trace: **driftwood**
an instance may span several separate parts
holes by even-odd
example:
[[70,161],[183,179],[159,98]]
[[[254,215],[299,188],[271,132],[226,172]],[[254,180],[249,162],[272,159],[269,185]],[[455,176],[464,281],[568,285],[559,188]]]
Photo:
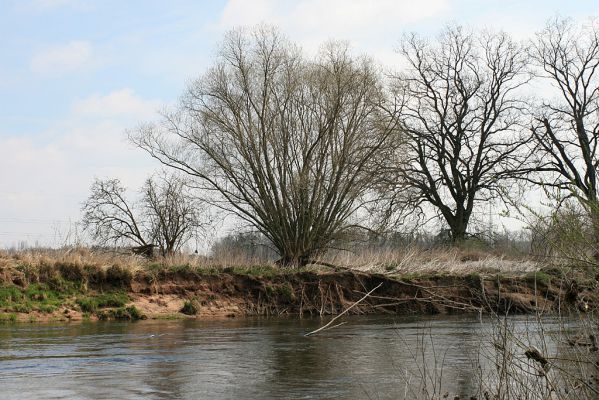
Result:
[[[330,326],[339,318],[345,314],[354,307],[361,302],[370,296],[372,293],[383,285],[383,282],[382,282],[374,288],[361,298],[346,309],[341,313],[333,318],[325,325],[313,331],[307,333],[303,336],[310,336],[317,333],[327,329]],[[344,324],[342,323],[332,326],[334,327]]]

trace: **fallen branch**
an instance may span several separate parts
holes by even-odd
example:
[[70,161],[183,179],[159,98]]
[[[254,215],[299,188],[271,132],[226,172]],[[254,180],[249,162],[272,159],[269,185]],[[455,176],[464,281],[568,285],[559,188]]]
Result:
[[303,336],[310,336],[326,329],[335,321],[346,313],[358,304],[367,298],[372,293],[384,284],[382,282],[374,288],[365,295],[360,299],[354,303],[341,313],[335,317],[325,325],[322,327],[310,332],[307,333]]

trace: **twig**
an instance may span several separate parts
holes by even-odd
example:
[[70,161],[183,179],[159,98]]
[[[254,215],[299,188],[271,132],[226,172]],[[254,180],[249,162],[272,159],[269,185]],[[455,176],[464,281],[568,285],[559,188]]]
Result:
[[355,306],[364,300],[372,293],[380,287],[382,286],[383,282],[382,282],[374,288],[361,298],[350,306],[340,314],[336,316],[324,326],[313,331],[307,333],[303,336],[309,336],[317,333],[324,330],[332,324],[332,323],[345,314]]

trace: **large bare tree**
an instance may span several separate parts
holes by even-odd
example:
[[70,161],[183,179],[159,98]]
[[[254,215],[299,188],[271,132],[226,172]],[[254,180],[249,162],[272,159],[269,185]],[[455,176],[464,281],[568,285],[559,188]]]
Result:
[[233,31],[226,35],[214,64],[203,76],[190,85],[178,109],[166,115],[160,123],[145,125],[131,135],[133,141],[163,163],[192,175],[197,185],[214,193],[213,202],[221,208],[232,212],[256,228],[270,240],[281,256],[280,263],[284,265],[303,265],[312,261],[359,224],[358,214],[365,204],[381,165],[374,160],[397,132],[392,109],[384,111],[385,96],[378,72],[369,59],[351,56],[346,44],[332,43],[325,45],[315,59],[307,59],[301,51],[274,29],[262,27],[251,31]]
[[126,190],[118,179],[96,180],[92,184],[90,196],[83,205],[83,226],[97,244],[134,245],[144,254],[149,255],[153,247],[157,247],[162,256],[169,256],[180,250],[184,244],[205,227],[207,222],[204,216],[208,214],[202,211],[200,202],[189,194],[185,180],[173,175],[148,178],[143,186],[140,199],[131,202],[126,196]]
[[[523,106],[516,91],[529,80],[525,70],[526,62],[522,49],[504,33],[469,32],[460,27],[448,27],[432,42],[413,34],[405,37],[401,44],[400,51],[408,66],[395,77],[397,94],[403,106],[401,116],[402,126],[408,136],[406,155],[408,160],[400,165],[395,176],[402,183],[401,194],[408,193],[411,207],[432,206],[449,227],[452,240],[461,241],[467,236],[469,223],[477,205],[498,196],[508,182],[522,166],[525,158],[523,150],[526,140],[519,129]],[[411,188],[407,193],[404,188],[405,183]]]
[[545,28],[537,34],[530,47],[530,53],[535,64],[537,76],[552,84],[554,97],[545,99],[537,111],[532,128],[535,145],[533,153],[537,158],[538,169],[545,174],[530,179],[535,182],[558,189],[565,189],[579,199],[584,206],[596,210],[599,206],[599,184],[598,180],[599,158],[598,150],[599,138],[599,26],[597,21],[591,20],[584,26],[576,26],[572,20],[559,18],[548,22]]

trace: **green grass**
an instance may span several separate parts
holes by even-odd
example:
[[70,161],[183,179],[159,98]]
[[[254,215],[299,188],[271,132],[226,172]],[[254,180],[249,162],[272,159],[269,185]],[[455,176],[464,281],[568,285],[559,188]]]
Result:
[[17,315],[14,313],[0,313],[0,323],[15,323],[17,320]]
[[271,277],[291,272],[289,270],[282,269],[274,266],[268,265],[240,266],[222,266],[198,267],[185,264],[183,265],[172,265],[168,266],[158,263],[153,263],[146,266],[146,271],[152,275],[163,273],[186,276],[187,275],[212,275],[227,274],[244,275],[258,277]]
[[290,272],[287,270],[268,265],[258,265],[245,267],[240,266],[223,268],[222,272],[235,274],[238,275],[244,275],[256,277],[272,277],[284,274]]
[[287,303],[292,303],[295,299],[295,294],[291,285],[287,284],[276,285],[268,284],[264,284],[264,292],[268,298],[277,298]]
[[82,312],[91,314],[105,308],[123,308],[130,299],[124,291],[115,291],[97,294],[85,294],[78,283],[58,279],[51,282],[30,284],[25,289],[14,285],[6,286],[0,286],[0,310],[9,313],[28,313],[34,311],[50,314],[62,307],[74,307],[79,306]]
[[552,276],[546,273],[541,271],[536,271],[538,272],[530,272],[525,275],[524,279],[529,283],[547,287],[551,282]]
[[98,318],[101,320],[108,320],[112,319],[119,320],[127,320],[134,321],[144,319],[147,317],[140,312],[135,306],[130,306],[128,307],[122,307],[114,309],[107,309],[102,311],[98,313]]
[[289,285],[284,285],[282,286],[278,286],[275,290],[277,294],[284,302],[288,303],[292,303],[295,299],[295,294],[292,287]]
[[21,302],[23,298],[23,294],[19,288],[15,286],[9,286],[7,287],[0,287],[0,308],[6,308],[10,306],[14,303]]
[[[389,276],[393,278],[408,282],[414,281],[435,280],[447,278],[453,276],[444,271],[434,271],[430,272],[419,272],[396,274]],[[456,274],[455,277],[459,277]]]
[[97,312],[99,309],[113,307],[124,307],[129,300],[129,298],[127,294],[123,292],[108,292],[110,293],[105,293],[93,295],[81,296],[77,298],[76,302],[79,306],[82,312],[93,313]]
[[62,281],[55,281],[55,282],[31,284],[25,289],[13,285],[0,287],[0,309],[7,312],[22,313],[27,313],[33,311],[38,311],[44,313],[51,313],[60,307],[66,305],[70,305],[70,299],[76,291],[76,286],[70,283]]

